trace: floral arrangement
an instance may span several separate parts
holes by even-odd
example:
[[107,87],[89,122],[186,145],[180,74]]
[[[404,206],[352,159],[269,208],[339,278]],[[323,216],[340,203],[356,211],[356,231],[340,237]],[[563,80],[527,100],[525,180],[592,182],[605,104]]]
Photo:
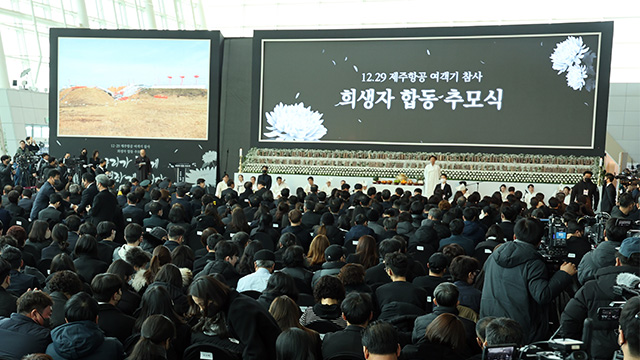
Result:
[[[423,172],[428,159],[434,153],[418,152],[407,153],[400,152],[336,150],[286,149],[252,148],[247,155],[243,167],[245,172],[259,172],[263,165],[268,165],[271,172],[283,174],[308,174],[313,175],[394,178],[400,173],[414,179],[424,179]],[[531,182],[542,183],[569,183],[579,181],[584,171],[590,170],[598,174],[598,157],[517,154],[459,153],[440,153],[435,155],[442,171],[447,173],[450,179],[477,181]]]

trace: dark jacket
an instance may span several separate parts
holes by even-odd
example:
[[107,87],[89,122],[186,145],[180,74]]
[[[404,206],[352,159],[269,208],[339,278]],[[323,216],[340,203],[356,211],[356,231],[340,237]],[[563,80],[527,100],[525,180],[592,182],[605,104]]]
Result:
[[[346,232],[342,230],[336,226],[332,225],[328,225],[326,228],[326,235],[331,245],[337,244],[338,245],[343,245]],[[319,225],[314,228],[314,237],[318,235],[318,231],[320,227]]]
[[425,337],[418,342],[419,343],[406,345],[402,350],[400,358],[404,360],[429,359],[448,360],[463,360],[467,358],[467,355],[456,352],[447,346],[439,343],[428,341]]
[[211,252],[206,252],[206,254],[202,257],[195,259],[193,267],[193,274],[197,274],[202,271],[207,264],[207,263],[211,261],[215,261],[215,253]]
[[593,250],[584,255],[578,266],[578,279],[581,284],[585,283],[589,280],[593,279],[597,270],[604,267],[615,265],[615,256],[617,249],[622,244],[619,242],[606,241],[602,242]]
[[51,343],[50,330],[38,324],[28,317],[24,315],[13,312],[9,318],[0,318],[0,359],[20,360],[24,355],[35,353],[44,353],[50,341]]
[[280,271],[289,275],[293,277],[296,287],[300,293],[312,294],[312,289],[311,284],[314,273],[302,267],[284,267]]
[[299,245],[303,247],[305,253],[307,253],[309,249],[310,244],[312,240],[310,233],[311,232],[301,226],[289,226],[281,231],[282,234],[290,232],[296,235],[297,240]]
[[344,262],[340,261],[330,261],[323,263],[321,269],[314,272],[312,279],[311,286],[314,287],[316,282],[323,276],[328,275],[337,275],[345,264]]
[[479,290],[465,282],[461,281],[455,281],[454,283],[457,287],[459,291],[459,299],[460,305],[465,306],[473,310],[477,313],[479,312],[482,293]]
[[475,221],[464,221],[464,229],[462,235],[474,241],[474,246],[481,242],[485,240],[486,229],[477,222]]
[[437,251],[441,251],[446,246],[454,243],[460,245],[465,251],[465,255],[471,256],[474,254],[475,246],[476,245],[473,240],[466,237],[462,235],[452,235],[451,237],[440,240],[439,245],[439,250]]
[[50,293],[50,295],[53,301],[52,312],[50,319],[51,328],[56,328],[56,327],[65,323],[65,317],[64,310],[66,303],[68,300],[64,293],[58,291],[54,291]]
[[349,325],[343,330],[332,333],[327,333],[324,338],[322,344],[322,358],[327,359],[339,356],[348,356],[364,358],[361,341],[364,328],[354,325]]
[[314,226],[319,225],[321,217],[321,214],[318,214],[312,211],[307,211],[302,215],[301,224],[305,229],[309,232],[313,231]]
[[621,273],[632,273],[640,276],[640,268],[633,266],[609,266],[598,270],[594,280],[587,281],[568,303],[561,317],[561,333],[567,337],[574,339],[581,339],[584,320],[588,317],[593,320],[593,329],[590,353],[593,359],[599,360],[604,359],[608,360],[612,358],[615,350],[619,349],[614,331],[618,326],[618,321],[600,321],[598,315],[598,307],[608,307],[611,301],[624,301],[623,298],[614,294],[613,287],[616,283],[616,277]]
[[28,214],[26,213],[25,209],[16,204],[10,203],[10,204],[5,207],[5,208],[9,213],[10,214],[12,219],[16,218],[17,217],[25,218],[26,220]]
[[553,276],[549,276],[544,260],[534,245],[518,240],[514,240],[506,243],[499,247],[489,258],[485,264],[485,276],[479,317],[491,316],[511,318],[519,322],[525,331],[525,343],[529,343],[547,338],[549,305],[554,298],[571,283],[572,277],[564,271],[557,271]]
[[160,216],[156,215],[152,215],[151,217],[143,219],[143,224],[144,228],[149,228],[160,227],[166,229],[168,224],[169,224],[169,221],[161,218]]
[[199,277],[217,273],[221,274],[225,280],[225,284],[232,288],[235,288],[240,277],[241,277],[237,270],[228,262],[220,260],[216,260],[208,263],[201,272],[196,275],[196,277]]
[[36,195],[32,208],[30,215],[31,220],[38,219],[38,215],[41,210],[46,208],[49,204],[49,196],[55,192],[55,190],[51,184],[46,181],[40,189]]
[[[367,235],[374,236],[372,237],[376,238],[376,234],[375,234],[374,230],[364,225],[356,225],[351,227],[349,231],[345,234],[344,241],[344,246],[352,246],[351,240],[357,241],[360,237]],[[355,246],[352,247],[355,249]]]
[[134,205],[126,205],[122,210],[123,217],[126,223],[136,223],[142,226],[144,218],[145,218],[145,214],[144,210]]
[[616,206],[612,209],[611,213],[611,217],[617,218],[621,218],[635,220],[640,220],[640,211],[638,208],[634,207],[630,213],[626,215],[622,212],[618,206]]
[[612,210],[616,204],[616,190],[614,184],[604,184],[602,191],[601,208],[601,212],[605,212],[611,214]]
[[87,255],[81,255],[73,261],[76,268],[76,273],[86,280],[90,284],[95,276],[101,273],[105,273],[108,269],[108,265],[104,262],[93,258]]
[[42,220],[46,221],[49,225],[50,229],[51,228],[56,224],[60,222],[61,222],[62,215],[60,211],[53,207],[49,206],[44,209],[41,210],[38,215],[38,220]]
[[116,338],[105,338],[104,334],[95,322],[87,321],[79,321],[64,324],[56,328],[50,333],[53,341],[47,348],[46,354],[51,355],[54,360],[88,359],[95,360],[112,360],[124,359],[125,355],[122,344]]
[[378,308],[378,310],[382,310],[384,306],[392,302],[403,302],[412,304],[423,310],[426,308],[427,294],[424,289],[409,282],[403,281],[397,281],[395,282],[387,283],[377,288],[375,292]]
[[82,191],[81,197],[81,201],[78,205],[78,212],[81,213],[85,212],[86,206],[88,205],[92,205],[94,197],[98,194],[98,190],[96,185],[95,182],[91,184],[88,187]]
[[[120,209],[119,209],[116,197],[108,191],[104,190],[99,192],[93,199],[93,202],[90,210],[88,214],[89,218],[89,221],[96,225],[103,221],[112,221],[117,225],[122,223],[122,214]],[[120,217],[120,219],[116,218]]]
[[[426,330],[430,323],[437,317],[442,314],[449,313],[458,316],[459,313],[457,307],[435,306],[432,313],[417,317],[415,320],[411,339],[414,344],[419,342],[425,335]],[[475,324],[473,321],[460,317],[458,317],[462,322],[465,328],[465,332],[468,344],[470,342],[475,343],[475,339],[476,335],[475,330]]]
[[106,336],[117,338],[122,344],[131,335],[136,319],[123,313],[114,306],[108,303],[99,304],[99,311],[98,324]]
[[0,317],[9,317],[12,313],[16,311],[16,305],[17,297],[13,295],[0,286]]
[[276,360],[275,346],[276,340],[281,331],[276,322],[266,309],[253,299],[245,295],[240,294],[233,289],[229,295],[227,302],[222,310],[226,314],[229,331],[232,337],[239,340],[245,347],[242,356],[242,360]]
[[11,270],[10,272],[11,280],[10,285],[6,290],[17,296],[20,296],[30,288],[39,288],[40,284],[38,280],[35,276],[29,275],[22,271],[20,272],[16,270]]

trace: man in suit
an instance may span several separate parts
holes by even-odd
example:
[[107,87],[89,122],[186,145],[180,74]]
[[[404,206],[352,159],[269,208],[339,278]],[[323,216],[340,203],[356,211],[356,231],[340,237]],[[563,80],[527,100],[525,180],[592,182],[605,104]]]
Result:
[[614,175],[608,172],[605,176],[606,183],[603,187],[602,193],[601,208],[601,212],[605,212],[610,214],[612,210],[616,204],[616,191],[615,187],[613,183],[614,179]]
[[23,189],[22,192],[20,200],[18,202],[18,206],[19,206],[25,210],[25,217],[30,214],[31,211],[33,206],[33,200],[32,195],[33,193],[31,189]]
[[465,250],[465,254],[470,256],[474,254],[475,245],[474,241],[462,235],[465,227],[465,223],[459,219],[455,219],[450,222],[449,226],[452,234],[449,238],[442,239],[439,243],[439,250],[437,251],[441,251],[445,246],[454,243],[459,244]]
[[321,217],[321,215],[314,212],[316,205],[315,201],[309,200],[304,201],[304,213],[302,216],[302,226],[310,232],[312,232],[314,226],[319,225]]
[[60,194],[54,193],[49,196],[49,205],[46,209],[41,210],[38,216],[38,220],[44,220],[49,224],[49,228],[52,229],[55,224],[61,222],[61,212],[58,210],[62,202],[62,198]]
[[358,357],[364,359],[362,348],[362,333],[373,316],[373,303],[370,295],[366,293],[351,292],[341,303],[342,317],[347,321],[347,327],[343,330],[337,332],[325,334],[322,344],[322,355],[323,359],[334,358],[338,356],[342,356],[356,358]]
[[165,230],[168,224],[168,220],[162,218],[163,212],[162,205],[158,202],[151,202],[149,205],[149,212],[151,215],[150,217],[143,219],[143,224],[142,224],[145,229],[157,227],[161,227]]
[[117,200],[115,196],[109,191],[109,178],[105,175],[97,175],[96,181],[99,192],[94,198],[92,204],[89,208],[88,215],[89,221],[96,225],[103,221],[113,221],[116,225],[123,222],[117,220],[118,215],[122,216],[122,212],[118,211]]
[[308,231],[301,226],[302,215],[299,210],[293,210],[289,211],[288,216],[290,226],[283,229],[281,233],[284,234],[289,232],[294,234],[298,240],[298,244],[302,246],[306,254],[309,250],[309,247],[311,243],[312,239],[309,231]]
[[136,223],[143,226],[144,217],[145,219],[145,214],[144,210],[136,206],[139,199],[135,194],[130,192],[127,196],[127,206],[122,209],[123,216],[126,223]]
[[55,192],[55,184],[60,182],[60,174],[57,170],[53,169],[48,172],[48,178],[40,189],[36,196],[30,215],[30,219],[37,219],[40,211],[46,208],[49,204],[49,196]]
[[82,192],[81,198],[81,202],[77,205],[72,205],[71,208],[79,214],[84,214],[86,211],[86,207],[92,204],[94,198],[98,193],[97,187],[95,183],[95,179],[94,175],[89,172],[82,175],[82,184],[84,188]]
[[92,280],[91,285],[93,296],[98,302],[99,308],[98,324],[107,337],[116,337],[122,344],[132,334],[132,330],[136,319],[124,314],[116,307],[122,296],[122,281],[118,275],[104,273],[98,275]]
[[270,191],[272,184],[272,179],[270,175],[268,175],[268,167],[263,165],[262,170],[262,174],[258,176],[257,181],[258,183],[262,182],[265,184],[265,188]]
[[0,184],[3,189],[7,185],[13,185],[12,177],[13,171],[11,163],[11,157],[8,155],[3,155],[0,159]]
[[9,317],[11,313],[16,312],[16,305],[17,297],[5,290],[9,287],[10,281],[10,277],[11,267],[10,263],[0,258],[0,317]]
[[9,203],[5,208],[10,214],[12,219],[14,219],[17,217],[26,218],[26,213],[25,209],[19,206],[18,204],[20,196],[19,192],[15,190],[11,190],[7,196]]
[[183,206],[186,218],[190,220],[193,216],[193,209],[191,205],[190,199],[187,195],[187,190],[185,187],[179,186],[176,190],[174,204],[180,204]]
[[96,168],[95,173],[97,177],[97,175],[101,175],[103,174],[108,175],[108,172],[106,168],[107,161],[104,158],[100,160],[100,162]]
[[591,209],[595,211],[597,209],[599,198],[598,193],[598,189],[596,184],[592,182],[592,178],[593,174],[589,169],[583,173],[583,179],[574,186],[571,192],[571,203],[575,202],[578,195],[584,195],[587,199],[587,206]]
[[440,183],[439,185],[438,183],[434,189],[434,194],[440,194],[442,198],[442,199],[447,200],[452,196],[452,191],[451,187],[447,182],[447,175],[443,173],[440,177]]

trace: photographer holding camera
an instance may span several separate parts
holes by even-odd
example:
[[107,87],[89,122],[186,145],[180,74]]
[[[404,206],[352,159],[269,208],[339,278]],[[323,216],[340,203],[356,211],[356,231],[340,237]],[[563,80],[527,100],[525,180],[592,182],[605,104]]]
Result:
[[597,270],[601,268],[614,265],[615,261],[616,248],[620,246],[622,241],[627,237],[627,233],[631,228],[630,222],[623,219],[609,218],[605,225],[604,236],[604,240],[593,250],[584,255],[578,266],[578,279],[581,285],[594,278]]
[[582,335],[583,323],[586,318],[591,318],[593,322],[593,331],[590,354],[594,360],[611,360],[614,351],[618,349],[616,338],[613,331],[617,326],[617,322],[605,313],[611,309],[610,304],[614,301],[624,301],[623,297],[614,293],[614,286],[619,273],[629,273],[640,275],[640,238],[631,237],[624,240],[615,256],[615,265],[601,268],[596,272],[595,279],[588,281],[584,285],[568,303],[561,317],[561,334],[572,339],[581,339]]
[[501,317],[507,317],[518,321],[525,330],[525,342],[529,343],[548,338],[548,313],[552,300],[571,284],[572,276],[576,274],[576,267],[573,263],[564,262],[556,273],[550,276],[543,258],[537,249],[543,236],[543,226],[537,219],[522,219],[515,224],[514,232],[517,240],[507,242],[496,249],[485,264],[485,279],[482,294],[480,317],[492,316]]

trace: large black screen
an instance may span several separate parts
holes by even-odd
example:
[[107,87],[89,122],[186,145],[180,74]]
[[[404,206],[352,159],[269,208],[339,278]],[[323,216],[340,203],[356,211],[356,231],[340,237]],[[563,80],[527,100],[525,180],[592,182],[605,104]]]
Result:
[[256,32],[254,42],[255,59],[254,145],[291,147],[394,148],[413,150],[435,149],[468,151],[473,149],[504,152],[602,154],[604,146],[611,49],[612,23],[567,24],[489,27],[329,31],[272,31]]
[[100,158],[107,158],[107,168],[116,181],[126,180],[135,175],[134,161],[141,148],[145,149],[152,162],[152,179],[168,177],[175,180],[177,172],[172,166],[176,163],[189,163],[191,168],[186,171],[186,180],[192,182],[202,177],[214,184],[217,175],[220,74],[222,51],[222,37],[219,31],[178,31],[51,29],[51,58],[49,110],[50,118],[50,147],[53,154],[59,156],[67,152],[76,157],[82,148],[86,148],[90,155],[98,149]]

